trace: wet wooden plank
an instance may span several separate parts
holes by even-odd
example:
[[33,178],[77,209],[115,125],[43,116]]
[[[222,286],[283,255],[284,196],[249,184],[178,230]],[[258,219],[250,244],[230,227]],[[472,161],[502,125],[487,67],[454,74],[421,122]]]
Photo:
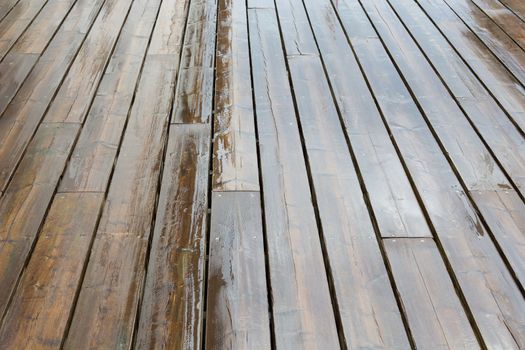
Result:
[[389,262],[403,303],[403,307],[407,316],[410,329],[415,341],[416,348],[429,349],[475,349],[480,347],[466,314],[461,304],[437,247],[432,239],[385,239],[384,243]]
[[58,349],[62,341],[83,269],[89,250],[92,237],[103,200],[103,193],[58,194],[53,203],[28,264],[24,272],[8,311],[4,319],[3,326],[0,332],[0,346],[5,349]]
[[216,62],[215,104],[213,162],[213,191],[238,191],[242,190],[255,191],[259,190],[258,179],[258,168],[255,135],[254,114],[252,97],[246,12],[245,2],[226,0],[219,0],[218,17]]
[[303,132],[314,185],[326,249],[337,300],[337,307],[341,316],[344,337],[349,348],[367,347],[391,349],[405,349],[409,347],[407,338],[380,250],[336,110],[318,56],[293,56],[288,59]]
[[143,71],[110,186],[106,203],[99,226],[65,345],[65,349],[104,348],[129,348],[131,344],[143,282],[148,244],[156,202],[158,184],[169,122],[169,115],[173,98],[188,5],[188,1],[174,1],[162,3]]
[[172,123],[210,123],[213,108],[215,53],[215,35],[217,15],[217,0],[199,0],[190,10],[181,61],[180,76],[177,83],[176,96],[174,101]]
[[41,10],[47,2],[47,0],[21,0],[14,6],[7,16],[0,21],[0,61],[16,41],[24,32]]
[[[421,196],[422,201],[438,235],[454,274],[487,347],[518,348],[525,344],[525,333],[520,324],[525,324],[525,304],[521,292],[477,214],[466,196],[440,148],[439,148],[413,100],[381,44],[377,38],[371,38],[361,31],[351,32],[350,26],[346,26],[353,45],[392,133]],[[358,3],[354,2],[347,14],[355,14],[357,18],[362,9]]]
[[272,307],[276,347],[285,349],[324,348],[334,349],[339,347],[338,337],[315,215],[304,157],[281,43],[278,39],[280,35],[275,10],[258,8],[249,10],[250,43],[259,140],[262,184],[264,184],[264,207],[268,249],[268,257],[271,281]]
[[[412,33],[420,43],[427,39],[420,39],[422,35],[429,32],[433,33],[434,40],[438,40],[446,51],[449,44],[444,43],[444,38],[429,18],[430,17],[447,38],[461,58],[465,60],[468,65],[487,89],[497,100],[523,132],[525,128],[525,89],[517,88],[520,83],[489,51],[473,32],[465,28],[464,24],[450,19],[454,15],[449,8],[447,13],[444,6],[438,6],[426,0],[418,0],[423,9],[428,13],[429,17],[417,6],[410,0],[392,0],[391,3],[407,26],[417,26],[418,31],[411,29]],[[472,79],[466,81],[470,86],[475,79]],[[435,64],[444,64],[437,60]],[[450,56],[457,61],[454,54]],[[468,94],[468,91],[462,92]]]
[[329,1],[307,1],[305,3],[319,47],[350,142],[362,173],[368,195],[382,236],[387,237],[428,237],[432,236],[407,176],[394,147],[356,60],[336,15]]
[[135,343],[137,349],[156,349],[160,348],[191,349],[198,348],[202,341],[206,248],[208,200],[208,172],[210,152],[210,125],[194,124],[187,125],[176,124],[171,126],[159,200],[144,294],[142,301],[141,316]]
[[[99,0],[91,2],[77,2],[58,32],[25,81],[23,76],[31,70],[32,65],[25,61],[25,67],[19,79],[12,81],[3,76],[3,81],[9,81],[0,88],[2,94],[8,91],[10,99],[16,92],[20,88],[16,96],[9,105],[0,102],[0,111],[5,111],[0,119],[0,188],[4,190],[11,175],[33,134],[37,128],[46,110],[75,56],[77,51],[95,19],[104,1]],[[0,65],[9,61],[9,55]],[[2,90],[5,86],[6,91]]]
[[262,223],[259,192],[214,192],[212,199],[210,238],[206,335],[206,349],[270,349],[270,334],[267,291],[265,270]]
[[141,0],[134,3],[111,58],[105,71],[86,119],[85,123],[60,184],[59,191],[65,192],[78,191],[105,191],[107,186],[121,139],[124,127],[132,101],[146,53],[147,45],[153,29],[160,4],[160,0],[150,1]]
[[0,283],[2,287],[0,291],[0,315],[4,312],[17,280],[24,266],[49,204],[62,171],[68,155],[67,151],[72,145],[79,127],[75,124],[66,125],[52,124],[42,124],[27,150],[26,156],[18,168],[13,181],[7,189],[0,203],[0,266]]

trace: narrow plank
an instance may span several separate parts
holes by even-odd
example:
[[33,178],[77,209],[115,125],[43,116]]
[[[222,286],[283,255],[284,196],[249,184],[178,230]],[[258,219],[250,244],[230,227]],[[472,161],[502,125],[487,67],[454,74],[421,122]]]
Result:
[[[412,91],[461,177],[467,191],[511,189],[511,183],[507,180],[493,157],[474,131],[454,100],[446,90],[440,79],[432,70],[421,53],[386,2],[382,0],[372,0],[365,5],[365,9],[374,23],[390,53],[395,57],[397,66],[410,86]],[[493,151],[518,185],[524,185],[525,159],[520,155],[525,154],[525,145],[521,136],[502,114],[496,125],[497,116],[490,117],[491,108],[486,108],[483,113],[475,99],[466,97],[458,100],[475,126],[480,125],[479,130]],[[494,235],[506,255],[517,258],[508,260],[521,281],[525,281],[525,255],[520,257],[517,245],[504,243],[512,236],[515,243],[521,242],[523,235],[519,232],[513,235]],[[444,71],[445,76],[451,80],[458,76],[456,71]],[[502,123],[507,123],[507,129],[503,130],[497,127]],[[368,25],[370,36],[375,35],[373,28]],[[519,202],[519,196],[516,192],[511,192]],[[476,89],[470,89],[472,95],[476,94]],[[492,110],[498,109],[494,104]],[[365,26],[358,30],[363,31]],[[493,224],[498,225],[497,221]]]
[[43,124],[39,129],[27,151],[27,155],[21,163],[15,175],[14,180],[8,188],[0,202],[0,265],[0,283],[2,287],[0,291],[0,314],[4,314],[8,301],[26,261],[34,240],[37,235],[47,209],[49,201],[53,194],[68,155],[67,151],[73,144],[79,126],[74,124],[67,125],[51,124]]
[[12,9],[20,0],[4,0],[0,5],[0,21],[4,19],[9,13]]
[[443,0],[442,6],[447,8],[447,4],[452,9],[454,14],[471,30],[472,30],[479,39],[512,73],[522,84],[525,84],[525,53],[517,43],[511,38],[478,7],[470,0]]
[[[0,119],[0,189],[4,190],[20,157],[38,126],[46,110],[75,56],[104,2],[103,0],[85,2],[77,2],[51,43],[27,78],[16,80],[16,85],[22,85],[19,92]],[[8,84],[3,84],[0,89],[7,88],[12,89],[9,93],[13,95],[19,89],[14,87],[10,80]],[[0,65],[10,61],[9,55]],[[4,110],[7,105],[2,104],[0,111]],[[32,69],[29,64],[27,68],[27,72]],[[31,57],[36,60],[36,56],[31,53]],[[104,14],[109,9],[105,8]],[[107,1],[106,6],[111,4]],[[3,79],[7,79],[4,75]]]
[[0,21],[0,60],[4,57],[6,53],[31,23],[48,1],[49,0],[21,0],[16,4],[5,18]]
[[137,349],[157,349],[162,348],[185,349],[197,349],[202,342],[206,247],[208,199],[208,174],[210,151],[210,126],[201,124],[175,124],[171,126],[161,188],[151,249],[140,320],[135,343]]
[[172,123],[210,123],[213,108],[215,53],[215,35],[217,15],[217,0],[199,0],[190,10],[181,61],[180,78],[177,83],[176,96],[174,101]]
[[65,345],[65,349],[104,348],[130,348],[143,281],[148,244],[156,202],[158,184],[169,122],[169,115],[172,103],[188,6],[188,1],[162,2],[141,78],[109,189],[107,200],[101,219]]
[[4,319],[3,326],[0,332],[0,347],[7,349],[57,349],[61,344],[83,269],[84,261],[87,257],[103,197],[102,193],[58,194],[44,223],[43,228],[8,311]]
[[481,333],[486,346],[490,348],[505,348],[512,349],[523,347],[525,340],[524,328],[519,325],[525,324],[525,301],[511,274],[502,260],[499,253],[441,150],[436,143],[432,134],[381,43],[377,37],[372,37],[357,24],[370,23],[363,16],[363,10],[358,2],[346,0],[348,7],[344,14],[343,23],[381,109],[414,181],[430,219],[434,226],[457,281]]
[[389,262],[408,318],[409,325],[417,347],[423,349],[475,349],[480,347],[463,308],[454,289],[452,282],[436,245],[432,239],[385,239],[384,243]]
[[114,51],[102,78],[86,119],[84,126],[62,179],[59,189],[61,192],[84,191],[105,191],[107,187],[129,111],[145,57],[149,41],[160,5],[160,1],[135,0]]
[[337,307],[341,316],[344,335],[348,348],[366,347],[370,348],[399,349],[409,348],[409,344],[389,280],[385,266],[341,126],[319,58],[315,56],[293,56],[288,59],[308,157],[319,210],[321,224],[337,300]]
[[[390,2],[402,18],[406,25],[417,25],[421,33],[410,30],[419,42],[420,36],[429,31],[434,33],[434,40],[445,41],[444,47],[447,47],[445,36],[461,59],[465,61],[471,70],[488,90],[497,100],[523,132],[525,131],[525,90],[520,85],[520,81],[498,61],[473,32],[469,30],[465,26],[447,6],[439,6],[426,0],[418,0],[420,7],[414,5],[412,0],[396,0]],[[441,63],[437,60],[436,64]]]
[[244,192],[214,192],[212,198],[212,208],[210,234],[210,253],[209,262],[206,337],[206,349],[271,349],[267,291],[265,271],[262,223],[259,192]]
[[361,171],[364,175],[363,179],[382,237],[428,237],[432,236],[407,176],[385,127],[380,114],[365,81],[336,15],[329,1],[312,1],[306,0],[305,4],[336,99],[344,124]]
[[237,191],[241,190],[252,191],[258,191],[258,168],[256,148],[253,103],[252,99],[246,11],[245,2],[229,0],[219,0],[217,36],[215,102],[213,161],[213,190],[220,191]]
[[283,52],[278,24],[274,9],[249,9],[250,43],[258,130],[262,181],[264,185],[264,208],[271,284],[274,331],[276,347],[286,349],[323,348],[339,349],[338,337],[315,215],[311,197],[307,171]]

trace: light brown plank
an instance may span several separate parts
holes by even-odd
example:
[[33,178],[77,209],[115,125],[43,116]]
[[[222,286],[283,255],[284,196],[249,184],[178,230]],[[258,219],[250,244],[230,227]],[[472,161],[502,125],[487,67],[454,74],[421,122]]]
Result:
[[65,349],[104,348],[130,348],[145,271],[145,262],[155,207],[160,169],[163,158],[170,112],[174,91],[188,5],[187,0],[162,3],[139,86],[110,186],[106,204],[101,219],[69,332],[65,344]]
[[265,224],[267,236],[272,298],[272,306],[276,347],[285,349],[326,348],[335,349],[339,347],[338,337],[315,215],[294,107],[285,62],[275,10],[258,8],[249,10],[250,43],[259,140],[262,183],[264,187]]
[[4,19],[7,14],[11,11],[13,7],[17,4],[19,0],[4,0],[0,5],[0,20]]
[[418,349],[479,349],[480,347],[463,308],[460,302],[437,247],[432,239],[385,239],[384,243],[390,265],[400,294],[411,331]]
[[25,271],[4,320],[0,335],[0,346],[4,349],[58,349],[62,341],[83,269],[84,263],[89,251],[91,241],[103,199],[103,193],[84,193],[82,194],[60,194],[56,196]]
[[262,224],[259,192],[213,192],[210,237],[210,250],[208,280],[207,320],[206,327],[206,349],[270,349],[270,334],[267,291],[265,269]]
[[20,275],[39,229],[56,186],[68,155],[68,150],[72,145],[79,128],[76,124],[65,125],[55,124],[42,124],[35,136],[27,151],[26,156],[18,168],[13,181],[7,189],[0,203],[0,286],[0,315],[5,311],[10,296]]
[[525,22],[525,4],[520,1],[522,0],[501,0],[499,1],[503,4],[508,8],[521,19],[521,20]]
[[255,135],[254,114],[252,98],[246,11],[245,3],[241,1],[225,0],[219,0],[217,38],[215,96],[214,140],[213,155],[213,190],[220,191],[255,191],[259,190],[258,179],[258,168]]
[[158,349],[162,348],[185,349],[194,349],[199,347],[202,341],[205,272],[208,199],[208,174],[210,151],[210,126],[199,124],[186,125],[178,124],[171,126],[161,188],[143,300],[142,301],[141,316],[136,341],[136,349]]
[[314,185],[326,249],[337,299],[337,307],[341,316],[344,335],[348,348],[368,347],[390,349],[405,349],[409,347],[408,341],[375,234],[341,126],[319,58],[314,56],[293,56],[288,59],[303,132]]

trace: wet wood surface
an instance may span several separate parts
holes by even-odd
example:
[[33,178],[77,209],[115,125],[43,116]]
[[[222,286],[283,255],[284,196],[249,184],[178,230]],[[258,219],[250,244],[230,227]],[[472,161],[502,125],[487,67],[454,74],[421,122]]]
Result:
[[359,348],[390,349],[525,349],[525,5],[515,0],[0,0],[0,349],[352,349]]

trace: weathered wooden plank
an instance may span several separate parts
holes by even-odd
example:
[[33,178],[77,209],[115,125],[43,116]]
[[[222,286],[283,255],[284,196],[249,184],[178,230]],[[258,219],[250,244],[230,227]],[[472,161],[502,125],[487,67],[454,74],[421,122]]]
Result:
[[308,19],[304,10],[304,6],[300,1],[292,0],[284,0],[276,2],[279,20],[282,30],[283,39],[285,43],[285,49],[287,56],[306,55],[314,55],[318,56],[319,54]]
[[145,271],[145,264],[149,239],[155,207],[160,172],[169,122],[169,115],[173,98],[188,5],[188,1],[172,1],[162,3],[143,71],[109,189],[106,206],[102,215],[73,318],[65,344],[65,349],[104,348],[130,348]]
[[270,349],[270,334],[267,291],[265,270],[262,223],[259,192],[214,192],[212,199],[209,266],[206,335],[205,343],[207,349]]
[[26,156],[18,168],[13,180],[0,201],[0,286],[0,315],[3,313],[30,251],[41,224],[67,158],[68,152],[74,141],[79,126],[75,124],[66,125],[52,124],[42,124],[27,150]]
[[190,10],[181,61],[180,76],[177,83],[176,96],[174,101],[172,123],[210,123],[213,108],[215,53],[215,35],[217,15],[217,0],[199,0]]
[[367,192],[382,236],[387,237],[428,237],[432,236],[412,188],[373,99],[336,15],[329,1],[312,1],[306,0],[305,4],[334,93],[344,124],[361,171]]
[[381,253],[342,129],[319,58],[315,56],[293,56],[288,59],[296,98],[320,216],[327,256],[332,274],[338,309],[341,316],[345,340],[349,348],[370,347],[368,348],[405,349],[409,347],[407,338]]
[[519,0],[500,0],[500,2],[506,6],[508,8],[517,16],[523,21],[525,21],[525,4]]
[[361,30],[352,30],[351,23],[360,23],[356,19],[362,18],[362,9],[356,1],[346,1],[350,6],[343,21],[375,96],[414,181],[430,219],[434,226],[459,285],[486,345],[490,348],[519,348],[525,344],[525,333],[521,324],[525,324],[525,302],[519,288],[509,272],[493,242],[462,189],[460,184],[415,104],[378,38],[371,37]]
[[58,349],[62,341],[83,269],[84,262],[88,254],[92,237],[103,200],[103,193],[57,194],[53,203],[28,264],[4,320],[0,335],[0,346],[4,349]]
[[84,126],[62,179],[59,190],[63,192],[80,191],[105,191],[107,186],[132,101],[141,69],[146,53],[147,45],[153,29],[160,4],[159,0],[150,1],[142,0],[135,0],[107,68],[105,71],[86,119]]
[[141,316],[135,343],[137,349],[157,349],[162,348],[185,349],[194,349],[199,347],[202,341],[206,248],[207,217],[208,205],[208,172],[210,152],[210,126],[199,124],[176,124],[171,126],[159,200],[144,294],[142,301]]
[[384,243],[389,262],[402,300],[402,304],[408,319],[409,326],[417,347],[423,349],[475,349],[480,347],[464,310],[459,300],[449,275],[436,245],[432,239],[385,239]]
[[315,215],[310,190],[305,162],[286,67],[275,10],[258,8],[249,10],[250,43],[259,141],[262,182],[264,186],[264,209],[271,285],[273,318],[276,347],[285,349],[326,348],[335,349],[339,347],[338,337]]
[[237,191],[241,190],[254,191],[259,190],[258,179],[258,168],[255,135],[254,114],[252,97],[246,12],[245,2],[229,0],[219,0],[217,38],[215,96],[215,104],[213,162],[213,190],[219,191],[232,190]]
[[[14,168],[41,120],[46,110],[76,54],[87,32],[91,27],[104,1],[96,0],[97,1],[77,2],[58,32],[25,81],[23,78],[32,68],[34,61],[30,65],[27,61],[22,73],[18,72],[20,78],[13,82],[5,77],[1,78],[9,84],[2,84],[0,88],[0,97],[7,93],[9,98],[0,104],[0,113],[5,110],[0,120],[0,189],[5,189]],[[21,85],[21,87],[13,101],[7,106],[8,102]],[[11,52],[0,65],[10,61]],[[26,55],[36,61],[36,55],[18,54],[19,55]],[[107,7],[111,3],[106,3]]]
[[47,0],[21,0],[16,4],[5,18],[0,21],[0,61],[16,41],[24,32],[41,10],[47,2]]
[[12,9],[19,1],[20,0],[4,0],[0,5],[0,21],[4,19],[9,13]]

